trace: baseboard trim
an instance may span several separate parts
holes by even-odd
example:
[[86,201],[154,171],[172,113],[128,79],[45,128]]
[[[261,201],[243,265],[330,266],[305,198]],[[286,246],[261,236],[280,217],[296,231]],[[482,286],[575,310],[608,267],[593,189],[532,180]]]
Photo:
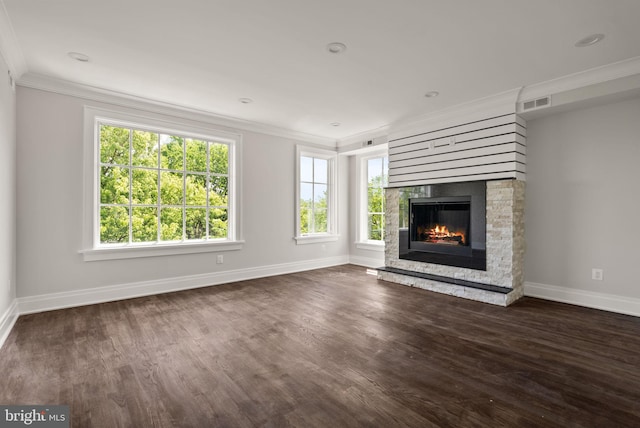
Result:
[[384,258],[379,258],[381,259],[367,257],[355,256],[349,256],[349,263],[355,265],[371,268],[377,268],[385,265],[385,261],[384,263]]
[[533,297],[597,309],[629,315],[640,316],[640,299],[577,289],[572,289],[551,285],[529,282],[525,282],[524,287],[524,292],[525,296]]
[[204,274],[186,276],[131,283],[88,289],[17,298],[20,315],[87,305],[127,299],[170,292],[192,289],[259,278],[347,264],[350,260],[347,255],[327,258],[234,270]]
[[2,316],[0,318],[0,349],[8,337],[19,316],[18,304],[17,299],[14,299],[12,303]]

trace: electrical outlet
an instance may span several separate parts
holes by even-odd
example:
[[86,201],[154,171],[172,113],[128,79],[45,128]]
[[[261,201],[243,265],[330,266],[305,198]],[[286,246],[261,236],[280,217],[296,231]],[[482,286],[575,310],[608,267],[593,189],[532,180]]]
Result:
[[602,281],[603,279],[603,269],[593,268],[592,271],[592,280]]
[[222,264],[224,263],[224,259],[223,255],[217,255],[217,258],[216,263],[218,264]]

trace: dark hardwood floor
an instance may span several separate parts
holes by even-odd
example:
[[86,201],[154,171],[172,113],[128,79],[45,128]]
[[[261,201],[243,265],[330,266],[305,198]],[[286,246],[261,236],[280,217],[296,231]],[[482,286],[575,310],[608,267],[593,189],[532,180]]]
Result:
[[22,316],[0,352],[0,404],[70,404],[72,427],[209,427],[258,426],[343,427],[355,426],[470,427],[640,427],[640,318],[527,298],[506,309],[379,281],[359,267],[344,266],[169,294]]

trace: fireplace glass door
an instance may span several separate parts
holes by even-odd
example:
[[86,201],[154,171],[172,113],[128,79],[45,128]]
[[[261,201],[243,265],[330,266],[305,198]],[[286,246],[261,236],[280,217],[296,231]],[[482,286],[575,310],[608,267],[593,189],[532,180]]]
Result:
[[427,198],[410,200],[410,240],[409,244],[410,250],[467,256],[471,255],[470,235],[471,217],[471,197],[446,197],[444,198]]

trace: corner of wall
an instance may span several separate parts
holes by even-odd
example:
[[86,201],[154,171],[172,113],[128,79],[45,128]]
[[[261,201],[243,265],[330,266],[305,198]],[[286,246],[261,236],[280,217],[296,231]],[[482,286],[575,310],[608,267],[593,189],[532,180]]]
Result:
[[4,314],[0,315],[0,349],[1,349],[17,320],[19,315],[17,299],[14,298],[12,303]]
[[[3,155],[0,159],[0,200],[4,201],[0,206],[0,347],[8,336],[18,316],[16,297],[16,176],[16,101],[14,77],[10,59],[6,56],[5,42],[5,31],[0,31],[0,76],[5,76],[9,72],[9,79],[0,78],[0,150]],[[2,10],[0,10],[0,24],[2,21]]]

